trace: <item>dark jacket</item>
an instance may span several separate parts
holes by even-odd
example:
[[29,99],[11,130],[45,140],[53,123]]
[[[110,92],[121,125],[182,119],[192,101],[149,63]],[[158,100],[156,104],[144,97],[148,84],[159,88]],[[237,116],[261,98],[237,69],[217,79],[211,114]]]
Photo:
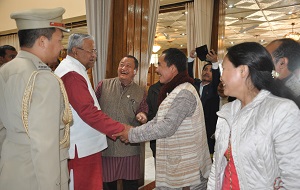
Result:
[[[148,92],[147,99],[146,99],[148,106],[148,121],[152,120],[156,115],[158,108],[158,97],[160,90],[160,89],[162,86],[162,85],[159,81],[149,87]],[[150,147],[152,151],[153,155],[154,158],[156,154],[156,142],[157,141],[153,140],[151,141],[150,142]]]
[[[220,82],[220,73],[219,69],[212,69],[212,82],[205,86],[204,87],[202,92],[201,99],[202,104],[205,118],[206,129],[209,148],[211,155],[214,151],[214,148],[215,140],[213,136],[214,132],[215,134],[216,125],[218,117],[216,113],[218,110],[219,112],[219,107],[220,99],[217,90],[218,86]],[[199,79],[195,78],[195,85],[199,90],[200,88],[200,83],[203,82]],[[192,73],[190,68],[193,68],[193,63],[188,63],[188,68],[189,74]]]

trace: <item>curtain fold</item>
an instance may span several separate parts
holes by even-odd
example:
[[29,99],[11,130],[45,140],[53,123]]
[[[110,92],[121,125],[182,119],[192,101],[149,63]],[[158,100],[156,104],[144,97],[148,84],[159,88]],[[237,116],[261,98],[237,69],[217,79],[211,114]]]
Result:
[[[188,48],[188,55],[191,50],[196,48],[205,44],[207,44],[207,45],[210,50],[211,40],[212,25],[213,11],[213,0],[194,0],[194,3],[188,3],[186,7],[186,8],[189,12],[188,11],[187,22],[187,26],[191,26],[188,24],[193,24],[194,21],[194,23],[193,27],[189,28],[187,28],[187,36],[188,40],[187,44]],[[194,65],[194,76],[200,78],[202,70],[202,68],[205,63],[206,62],[202,62],[198,59],[196,59],[196,61]]]
[[160,6],[159,5],[159,0],[149,0],[149,6],[148,25],[148,45],[147,56],[148,54],[147,60],[146,62],[142,62],[141,64],[140,71],[140,77],[135,77],[135,82],[140,85],[145,87],[147,86],[148,72],[151,58],[154,41],[156,33],[156,29],[159,11]]
[[[185,8],[188,13],[187,15],[186,13],[186,24],[187,28],[186,26],[187,37],[187,55],[190,56],[190,52],[195,49],[196,45],[196,40],[195,34],[196,36],[195,21],[194,4],[193,2],[190,2],[185,4]],[[196,68],[197,62],[200,60],[196,59],[193,61],[195,62],[193,66],[193,71],[195,78],[199,75],[197,74],[196,76]]]
[[148,68],[149,66],[152,53],[152,50],[156,33],[156,29],[158,17],[159,12],[160,4],[159,0],[149,0],[149,10],[148,35],[148,63]]
[[95,65],[93,68],[93,80],[95,85],[97,85],[99,81],[105,79],[106,71],[106,65],[108,53],[108,46],[109,30],[110,16],[112,0],[86,0],[86,11],[87,23],[88,33],[94,37],[95,39],[95,46],[98,52],[97,53],[97,60]]
[[9,34],[11,35],[1,36],[0,39],[0,46],[6,45],[10,45],[16,48],[17,51],[21,50],[20,49],[19,43],[19,39],[17,34]]

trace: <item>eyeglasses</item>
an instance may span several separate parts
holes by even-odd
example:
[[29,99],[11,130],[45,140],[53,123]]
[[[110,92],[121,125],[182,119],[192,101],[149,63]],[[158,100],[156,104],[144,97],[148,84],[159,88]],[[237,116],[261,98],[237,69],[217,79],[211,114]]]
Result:
[[97,54],[97,50],[96,49],[88,50],[82,49],[84,48],[76,47],[79,49],[87,52],[93,54]]

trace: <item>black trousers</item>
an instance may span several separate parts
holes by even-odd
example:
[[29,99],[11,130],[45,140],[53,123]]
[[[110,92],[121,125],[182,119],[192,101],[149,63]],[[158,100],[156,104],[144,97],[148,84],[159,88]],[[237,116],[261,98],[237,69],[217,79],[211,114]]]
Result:
[[[122,180],[123,190],[138,190],[138,180],[123,180],[125,179]],[[117,187],[117,181],[112,181],[114,182],[104,182],[103,185],[104,190],[118,190]]]

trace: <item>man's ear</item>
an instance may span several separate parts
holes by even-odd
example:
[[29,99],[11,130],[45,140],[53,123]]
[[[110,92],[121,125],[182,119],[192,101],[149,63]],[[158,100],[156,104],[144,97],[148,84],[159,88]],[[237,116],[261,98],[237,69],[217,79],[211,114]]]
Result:
[[37,39],[37,43],[39,47],[44,48],[46,44],[45,45],[47,38],[45,36],[41,36]]
[[288,67],[288,58],[284,57],[282,58],[280,58],[278,62],[279,65],[280,63],[280,69],[287,67]]
[[173,63],[170,67],[173,73],[174,72],[178,72],[177,68]]
[[134,74],[138,73],[137,72],[135,68],[134,70]]
[[78,48],[74,47],[72,49],[72,54],[77,55],[77,49]]

